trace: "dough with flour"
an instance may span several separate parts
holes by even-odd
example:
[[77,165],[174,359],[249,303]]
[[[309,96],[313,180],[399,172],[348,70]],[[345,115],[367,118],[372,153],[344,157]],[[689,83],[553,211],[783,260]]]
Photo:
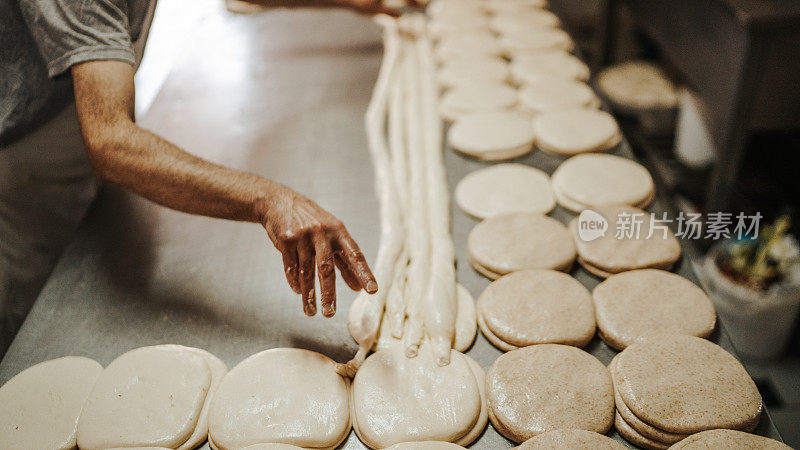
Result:
[[505,83],[509,78],[509,71],[508,64],[503,60],[497,57],[475,56],[477,57],[459,58],[446,61],[442,65],[437,72],[438,80],[441,86],[448,88],[473,84],[477,82],[492,83]]
[[532,28],[502,35],[500,41],[500,46],[504,55],[512,59],[519,55],[545,50],[558,49],[566,51],[571,51],[575,45],[569,34],[558,28],[541,27],[539,28]]
[[246,359],[233,368],[223,380],[212,402],[209,418],[209,439],[213,448],[221,450],[234,449],[260,443],[282,443],[315,448],[334,448],[342,442],[349,432],[350,427],[348,382],[337,374],[334,361],[316,352],[300,349],[278,348],[260,352]]
[[442,116],[448,120],[453,121],[472,113],[508,110],[514,108],[518,102],[517,90],[506,84],[494,82],[477,82],[455,87],[445,92],[442,96],[439,103]]
[[[132,350],[118,357],[102,372],[84,406],[78,424],[77,438],[79,447],[83,449],[104,449],[116,447],[155,447],[180,448],[197,438],[195,434],[213,382],[214,373],[203,355],[180,346],[151,346]],[[205,432],[201,423],[200,437],[205,437]]]
[[9,450],[37,448],[48,449],[70,449],[76,447],[76,432],[79,415],[84,404],[103,368],[99,363],[84,357],[68,356],[37,364],[19,373],[0,388],[0,448]]
[[428,344],[424,342],[415,358],[406,358],[402,345],[377,352],[367,358],[353,380],[351,406],[354,429],[362,442],[371,448],[384,448],[402,442],[431,440],[453,442],[460,445],[468,444],[477,437],[486,425],[487,414],[482,395],[483,372],[473,360],[458,352],[452,350],[450,365],[439,366]]
[[611,150],[621,142],[622,136],[616,121],[609,113],[592,108],[578,107],[573,107],[544,112],[534,118],[533,124],[537,147],[541,150],[551,154],[562,156],[570,156],[581,153],[590,152],[601,152]]
[[624,450],[626,447],[614,440],[604,435],[586,430],[554,430],[536,436],[526,441],[517,448],[520,450],[551,450],[574,449],[613,450]]
[[519,55],[514,58],[510,67],[513,80],[520,85],[531,84],[547,81],[554,78],[559,79],[570,79],[580,81],[585,81],[589,79],[590,73],[588,66],[579,59],[567,52],[560,50],[551,50]]
[[533,212],[545,214],[551,211],[555,206],[555,201],[550,186],[549,176],[544,172],[528,165],[511,163],[493,165],[473,172],[464,177],[456,187],[454,196],[457,204],[464,212],[474,217],[481,219],[511,212]]
[[435,51],[437,57],[439,61],[446,61],[453,58],[483,56],[500,56],[502,51],[499,40],[490,32],[486,31],[447,37],[440,40],[437,45]]
[[534,114],[540,114],[550,111],[574,108],[595,108],[599,106],[600,102],[594,92],[587,84],[569,79],[552,78],[525,85],[520,91],[520,104],[523,109]]
[[532,28],[549,27],[559,27],[560,21],[554,13],[543,9],[531,9],[529,10],[519,11],[501,12],[493,16],[489,23],[489,27],[495,32],[499,34],[508,34],[523,33]]
[[652,199],[655,186],[650,173],[639,163],[619,156],[606,154],[582,154],[567,159],[555,170],[551,178],[552,187],[557,199],[561,200],[560,195],[568,201],[563,206],[579,212],[584,209],[616,204],[646,207]]

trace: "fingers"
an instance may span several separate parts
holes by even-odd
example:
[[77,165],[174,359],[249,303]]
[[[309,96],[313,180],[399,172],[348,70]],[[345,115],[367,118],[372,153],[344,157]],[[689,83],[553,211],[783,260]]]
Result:
[[315,268],[316,262],[313,247],[308,239],[302,239],[298,245],[297,249],[299,264],[299,278],[300,292],[302,299],[303,309],[306,315],[310,316],[314,316],[316,312],[315,279]]
[[345,230],[338,240],[342,253],[342,257],[358,280],[360,285],[370,294],[374,294],[378,289],[378,284],[368,265],[364,256],[355,242]]
[[341,251],[334,253],[334,260],[337,268],[338,268],[343,279],[350,289],[357,291],[361,290],[361,285],[359,281],[350,269],[346,262],[344,261],[342,256]]
[[301,294],[299,279],[299,273],[298,258],[296,245],[293,241],[292,243],[286,244],[283,250],[281,251],[282,255],[286,279],[291,289],[297,294]]
[[317,271],[319,279],[321,292],[320,299],[323,317],[331,317],[335,314],[336,308],[335,273],[334,254],[329,242],[323,235],[318,234],[313,237],[316,257]]

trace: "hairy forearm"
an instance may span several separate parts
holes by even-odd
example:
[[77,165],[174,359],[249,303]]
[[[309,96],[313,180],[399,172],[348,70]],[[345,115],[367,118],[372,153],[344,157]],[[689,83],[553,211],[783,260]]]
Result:
[[159,204],[184,212],[234,220],[264,223],[263,215],[271,197],[286,188],[279,184],[253,174],[223,167],[189,154],[166,140],[130,122],[123,122],[110,127],[102,134],[103,138],[89,144],[91,161],[98,179],[119,184]]

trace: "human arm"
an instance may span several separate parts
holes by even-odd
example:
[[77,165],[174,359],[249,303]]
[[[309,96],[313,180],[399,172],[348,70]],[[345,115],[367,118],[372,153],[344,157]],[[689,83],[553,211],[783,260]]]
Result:
[[304,312],[309,315],[316,314],[315,271],[320,278],[322,313],[329,317],[335,313],[335,266],[339,270],[346,283],[355,290],[363,288],[373,294],[377,289],[377,284],[359,248],[340,221],[308,199],[286,187],[257,175],[223,167],[190,154],[156,135],[137,126],[133,118],[134,91],[132,66],[126,62],[108,60],[83,62],[72,67],[77,112],[89,156],[97,178],[118,184],[161,205],[184,212],[228,219],[261,223],[278,250],[282,253],[286,278],[293,290],[302,295]]

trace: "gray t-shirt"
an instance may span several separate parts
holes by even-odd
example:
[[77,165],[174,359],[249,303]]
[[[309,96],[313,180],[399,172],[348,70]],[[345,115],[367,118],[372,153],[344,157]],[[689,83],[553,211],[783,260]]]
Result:
[[140,56],[133,45],[149,26],[154,0],[0,0],[0,148],[26,134],[56,114],[73,100],[72,82],[69,70],[72,65],[91,60],[120,60],[136,65]]

